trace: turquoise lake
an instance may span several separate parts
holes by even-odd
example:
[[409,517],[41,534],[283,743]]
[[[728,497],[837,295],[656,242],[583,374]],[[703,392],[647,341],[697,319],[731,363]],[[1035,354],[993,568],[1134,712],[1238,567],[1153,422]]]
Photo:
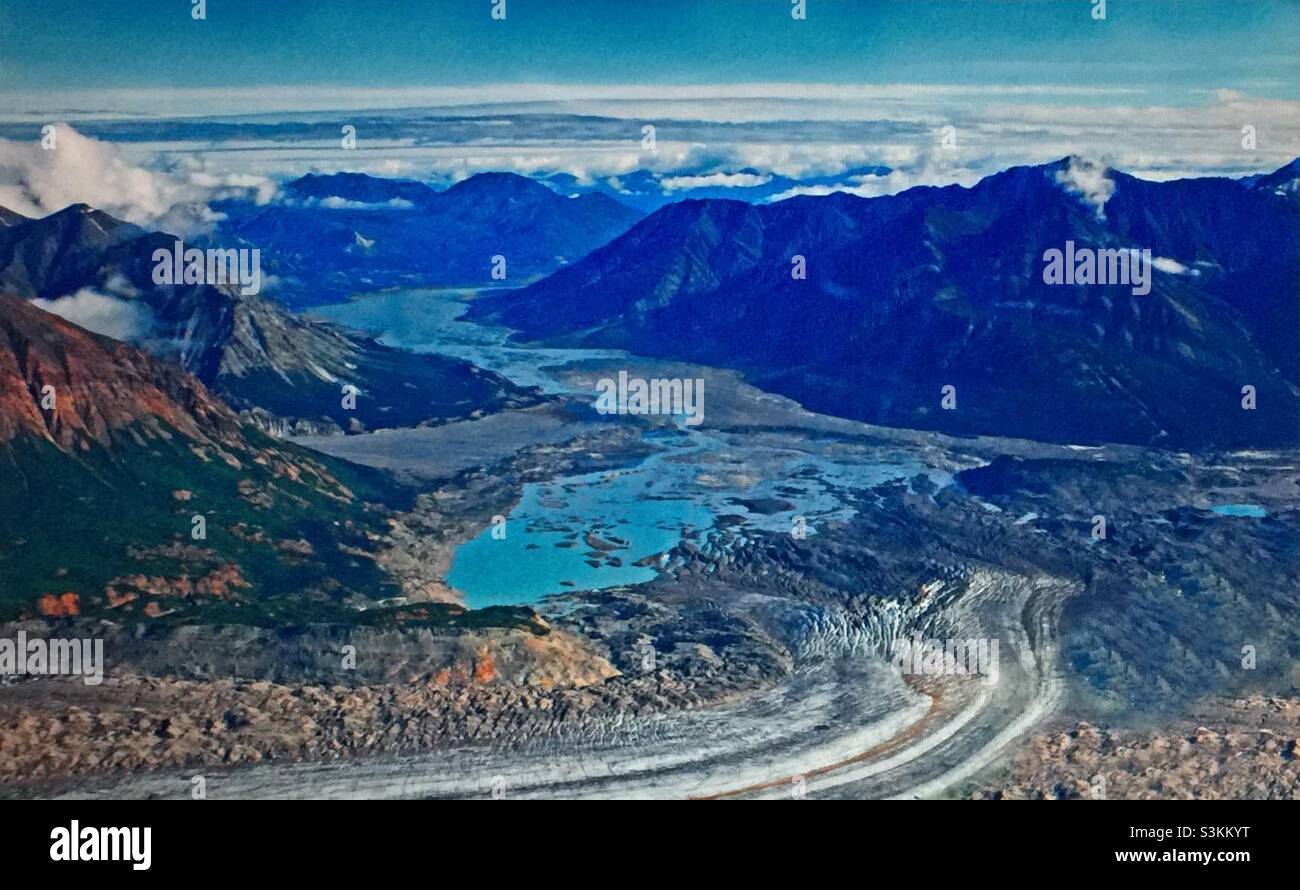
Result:
[[[856,499],[875,485],[927,476],[936,487],[950,484],[951,476],[926,466],[905,450],[851,446],[834,439],[810,440],[798,433],[736,434],[680,426],[676,430],[647,432],[645,439],[661,450],[629,468],[526,484],[519,504],[506,517],[504,538],[493,538],[491,525],[456,549],[445,581],[464,594],[467,606],[534,604],[551,594],[643,583],[655,579],[656,565],[634,565],[689,540],[707,550],[717,546],[719,518],[726,517],[725,542],[744,542],[747,529],[790,533],[796,516],[804,517],[808,535],[816,535],[818,523],[848,520],[856,510]],[[364,331],[393,346],[462,358],[553,394],[570,391],[546,369],[581,360],[623,358],[625,353],[609,350],[523,348],[507,342],[505,329],[458,320],[465,310],[462,291],[423,291],[384,292],[315,310],[315,314]],[[606,550],[590,547],[584,539],[589,534],[617,548]]]
[[1226,504],[1212,507],[1213,512],[1225,516],[1259,518],[1263,518],[1268,514],[1262,506],[1251,504]]
[[[547,595],[570,589],[592,590],[653,580],[657,573],[654,567],[634,565],[635,561],[667,552],[681,540],[708,529],[716,517],[706,506],[686,500],[662,496],[663,477],[655,473],[653,458],[631,470],[575,476],[549,483],[527,485],[521,503],[507,516],[504,539],[493,539],[490,529],[457,548],[446,582],[464,593],[469,607],[533,603]],[[583,542],[587,533],[619,544],[619,549],[601,553]]]
[[[743,542],[747,530],[790,533],[795,515],[804,517],[808,535],[816,535],[819,522],[848,520],[855,511],[851,496],[883,483],[925,475],[938,487],[952,481],[948,474],[935,472],[902,453],[838,453],[834,444],[745,445],[741,438],[715,433],[683,433],[651,437],[663,450],[628,469],[563,478],[552,482],[527,484],[520,503],[506,518],[506,537],[494,539],[490,528],[457,549],[446,582],[463,593],[468,606],[534,603],[550,594],[577,589],[593,590],[654,580],[655,567],[633,565],[635,561],[665,553],[685,539],[708,551],[713,547],[707,536],[721,517],[729,517],[727,541]],[[621,549],[608,552],[621,563],[616,566],[583,542],[588,532],[603,540],[620,539]]]

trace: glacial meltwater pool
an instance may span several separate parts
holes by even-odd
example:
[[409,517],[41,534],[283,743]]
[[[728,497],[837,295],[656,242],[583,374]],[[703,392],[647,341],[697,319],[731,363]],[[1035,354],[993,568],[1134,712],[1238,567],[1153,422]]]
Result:
[[1225,516],[1259,518],[1264,518],[1268,513],[1263,507],[1253,504],[1225,504],[1213,506],[1211,510],[1217,514]]
[[457,548],[445,582],[464,593],[468,607],[535,603],[545,596],[569,589],[593,590],[654,580],[656,568],[642,563],[675,547],[682,539],[707,530],[716,518],[707,507],[689,500],[662,497],[655,492],[663,486],[650,461],[635,469],[587,474],[548,483],[527,485],[521,502],[506,518],[503,538],[494,538],[491,528]]
[[743,541],[746,529],[790,533],[795,516],[804,517],[807,534],[815,536],[819,522],[848,520],[856,510],[856,497],[877,484],[926,476],[938,487],[951,479],[900,453],[865,454],[843,451],[834,443],[747,444],[742,438],[720,433],[678,431],[647,436],[664,450],[627,469],[581,475],[526,485],[520,504],[506,517],[504,537],[494,537],[490,527],[457,549],[446,582],[463,593],[471,609],[492,605],[536,603],[547,595],[575,590],[594,590],[654,580],[662,556],[685,539],[709,550],[708,535],[725,517],[729,541]]
[[[445,581],[462,593],[469,608],[536,603],[551,594],[641,583],[655,579],[662,555],[687,539],[706,549],[743,541],[747,530],[790,533],[796,517],[803,517],[808,535],[816,535],[819,523],[848,520],[873,486],[903,480],[910,486],[922,476],[935,488],[951,483],[951,475],[935,470],[904,449],[850,444],[835,438],[811,439],[799,432],[729,433],[680,425],[674,430],[647,431],[645,439],[662,449],[631,467],[526,484],[520,502],[506,517],[504,537],[493,537],[491,525],[456,549]],[[506,329],[463,321],[465,291],[420,290],[377,293],[313,310],[315,314],[370,333],[389,345],[461,358],[504,375],[518,384],[537,386],[550,393],[572,392],[548,369],[579,361],[631,358],[615,350],[531,348],[509,343]],[[709,541],[710,533],[725,526],[727,533]]]

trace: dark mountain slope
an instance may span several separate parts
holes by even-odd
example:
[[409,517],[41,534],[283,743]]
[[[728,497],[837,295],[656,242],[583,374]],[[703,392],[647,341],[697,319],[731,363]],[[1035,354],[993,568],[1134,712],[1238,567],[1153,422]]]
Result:
[[309,175],[286,185],[287,201],[264,209],[237,204],[221,208],[232,217],[222,233],[261,250],[270,270],[280,278],[282,299],[296,307],[335,302],[359,291],[395,287],[492,284],[493,256],[505,256],[508,281],[524,281],[572,262],[620,234],[640,218],[641,214],[600,193],[568,198],[531,179],[506,172],[475,175],[441,192],[416,182],[344,173],[325,176]]
[[[234,285],[156,285],[153,280],[155,250],[172,250],[176,239],[167,234],[146,231],[81,204],[48,216],[0,229],[0,286],[26,298],[56,299],[87,290],[146,309],[147,326],[134,341],[158,355],[174,358],[239,409],[256,409],[266,424],[349,429],[412,426],[531,402],[535,397],[498,376],[457,360],[396,350],[321,322],[298,318],[264,297],[242,295]],[[342,385],[351,384],[360,390],[354,410],[343,408]]]
[[[1010,169],[970,187],[920,188],[873,200],[841,195],[797,198],[760,207],[725,201],[688,201],[662,209],[582,261],[524,289],[489,296],[475,303],[473,314],[499,320],[529,337],[625,348],[643,354],[739,368],[753,381],[821,411],[891,425],[1074,442],[1123,441],[1179,447],[1296,443],[1300,430],[1296,375],[1300,360],[1300,203],[1272,185],[1216,179],[1153,183],[1105,170],[1111,192],[1101,212],[1069,187],[1081,162],[1071,158],[1050,165]],[[1158,261],[1149,295],[1135,295],[1127,285],[1050,285],[1043,283],[1043,251],[1069,242],[1092,248],[1149,248]],[[957,410],[940,410],[940,390],[957,386]],[[1259,410],[1243,411],[1242,386],[1257,387]],[[791,279],[791,257],[806,257],[807,280]]]
[[364,204],[383,204],[388,202],[403,201],[420,206],[430,204],[437,193],[425,184],[411,180],[387,179],[364,174],[344,172],[335,174],[307,174],[287,184],[286,191],[295,198],[305,200],[315,199],[319,200],[332,198]]
[[0,227],[5,227],[28,221],[29,218],[23,215],[4,207],[0,206]]

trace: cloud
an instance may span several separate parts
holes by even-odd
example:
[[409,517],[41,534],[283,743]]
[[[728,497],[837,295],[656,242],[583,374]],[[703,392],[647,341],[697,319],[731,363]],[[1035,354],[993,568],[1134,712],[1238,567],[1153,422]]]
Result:
[[215,175],[204,169],[195,169],[188,172],[188,180],[194,186],[208,191],[207,201],[231,197],[243,197],[253,200],[256,204],[265,205],[273,199],[278,190],[276,183],[267,177],[248,174],[228,173],[224,175]]
[[[245,117],[238,126],[193,116],[192,95],[186,101],[190,116],[169,117],[171,93],[151,91],[80,96],[76,107],[102,110],[147,99],[163,104],[139,106],[149,119],[102,117],[92,125],[103,142],[84,141],[117,159],[99,157],[41,173],[42,166],[56,163],[32,141],[0,145],[0,203],[36,215],[78,200],[96,204],[129,220],[182,234],[212,224],[211,201],[241,194],[263,204],[275,198],[275,181],[308,173],[361,172],[446,185],[484,171],[509,171],[532,176],[571,176],[580,187],[606,182],[617,193],[656,181],[671,198],[702,187],[745,187],[738,175],[792,179],[760,190],[786,189],[777,198],[837,191],[873,197],[920,185],[967,185],[1009,166],[1046,163],[1074,154],[1150,180],[1211,175],[1237,176],[1274,170],[1291,160],[1300,144],[1300,103],[1226,90],[1188,92],[1184,104],[1144,105],[1145,90],[1043,85],[788,84],[565,86],[534,84],[419,90],[249,90],[213,93],[208,98],[241,115],[306,101],[314,108],[364,107],[361,112],[283,112]],[[1109,181],[1089,167],[1077,165],[1060,183],[1103,213]],[[357,126],[357,148],[339,150],[340,123]],[[1240,133],[1247,122],[1261,134],[1257,150],[1244,150]],[[643,149],[641,127],[650,122],[657,127],[656,149]],[[41,108],[40,97],[32,95],[12,107]],[[949,126],[956,140],[942,148],[940,132]],[[861,175],[871,167],[889,168],[881,175]],[[13,123],[0,131],[24,132]]]
[[88,330],[127,342],[136,342],[150,336],[154,327],[154,317],[146,305],[109,296],[88,288],[83,288],[72,295],[51,300],[35,299],[30,302],[41,309],[61,317]]
[[748,173],[737,173],[731,174],[718,172],[709,174],[665,177],[660,184],[665,192],[708,187],[749,188],[765,185],[773,179],[771,175]]
[[238,173],[219,176],[194,166],[153,169],[129,161],[116,146],[83,136],[69,125],[54,125],[52,147],[44,148],[41,140],[19,141],[0,139],[0,205],[26,215],[40,217],[76,203],[86,203],[129,222],[185,235],[207,230],[220,218],[208,205],[218,198],[239,195],[261,199],[269,180]]
[[1065,168],[1057,172],[1055,178],[1067,191],[1078,196],[1086,203],[1092,206],[1098,219],[1105,220],[1104,205],[1114,193],[1115,183],[1109,176],[1105,165],[1076,156],[1071,156]]
[[982,177],[978,171],[966,167],[955,153],[930,146],[924,151],[917,151],[911,154],[896,152],[890,155],[895,167],[886,173],[868,173],[851,176],[839,183],[795,186],[771,197],[768,201],[777,201],[801,195],[824,195],[834,193],[846,193],[868,198],[894,194],[919,185],[952,184],[972,186]]
[[[644,170],[668,179],[746,172],[801,180],[845,176],[858,168],[883,165],[895,171],[888,180],[843,181],[830,190],[885,194],[910,185],[963,183],[1013,165],[1045,163],[1070,155],[1101,159],[1111,166],[1150,180],[1209,175],[1235,176],[1270,171],[1291,160],[1300,142],[1300,101],[1258,98],[1229,89],[1188,92],[1188,102],[1171,106],[1130,104],[1146,95],[1143,90],[1039,85],[1005,86],[889,84],[722,84],[689,86],[572,86],[524,84],[505,87],[349,92],[333,96],[337,109],[362,99],[374,100],[363,113],[280,112],[244,122],[233,137],[227,124],[192,117],[172,118],[158,129],[168,140],[144,143],[139,118],[97,121],[96,128],[144,167],[162,158],[180,172],[217,170],[261,179],[345,170],[450,183],[489,169],[532,175],[568,174],[583,184]],[[228,99],[244,112],[309,96],[272,90],[233,93]],[[356,150],[339,151],[339,121],[353,121],[359,136]],[[1246,151],[1239,143],[1244,122],[1262,134],[1257,151]],[[935,157],[941,128],[951,126],[957,139],[946,157]],[[641,127],[649,121],[657,127],[656,151],[641,148]],[[799,183],[825,192],[826,183]],[[81,107],[99,108],[88,95]],[[165,105],[151,108],[154,115],[166,113]],[[24,107],[40,107],[31,96]]]
[[[371,111],[422,108],[460,108],[471,114],[488,105],[512,114],[564,102],[584,115],[645,116],[647,111],[672,106],[672,115],[653,113],[651,117],[732,121],[789,119],[789,108],[803,109],[803,113],[834,119],[848,113],[872,116],[881,103],[944,100],[962,102],[993,98],[1077,98],[1124,97],[1144,94],[1143,87],[1116,87],[1085,84],[977,84],[752,82],[662,85],[625,84],[498,83],[468,86],[376,88],[300,85],[206,88],[129,88],[37,91],[7,94],[0,107],[64,110],[93,118],[116,116],[181,116],[281,112]],[[25,111],[3,114],[8,120],[41,120],[40,116]]]
[[328,196],[316,202],[312,201],[307,203],[317,203],[321,206],[328,209],[371,210],[408,210],[414,207],[413,202],[399,198],[394,198],[384,202],[372,203],[346,199],[338,196]]
[[1201,274],[1198,269],[1191,269],[1183,264],[1173,259],[1164,257],[1155,257],[1152,261],[1152,265],[1158,270],[1170,274],[1177,274],[1179,275],[1190,274],[1194,276]]

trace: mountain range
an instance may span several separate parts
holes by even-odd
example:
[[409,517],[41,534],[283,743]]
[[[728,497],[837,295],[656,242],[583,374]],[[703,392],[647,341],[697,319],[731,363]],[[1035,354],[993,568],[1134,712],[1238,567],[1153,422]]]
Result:
[[[510,173],[478,173],[440,192],[420,182],[379,178],[353,172],[327,175],[310,174],[286,184],[281,200],[267,208],[233,201],[219,207],[228,218],[221,230],[222,238],[260,248],[271,272],[279,278],[278,297],[293,308],[337,302],[359,292],[395,287],[460,286],[523,282],[575,261],[628,229],[642,214],[599,192],[567,197],[530,178]],[[504,279],[492,277],[495,256],[505,258]]]
[[[113,322],[114,332],[158,355],[176,360],[238,410],[252,411],[267,428],[319,431],[412,426],[535,401],[535,394],[460,360],[400,351],[326,323],[291,314],[276,301],[257,295],[243,295],[235,285],[154,283],[154,251],[172,249],[176,239],[170,234],[148,231],[85,205],[74,205],[38,220],[12,214],[0,215],[0,288],[78,320],[92,317]],[[343,385],[359,389],[353,408],[343,406]]]
[[[662,208],[587,256],[526,287],[483,292],[471,313],[505,323],[529,339],[623,348],[638,354],[736,368],[761,387],[794,397],[813,410],[890,425],[1069,442],[1130,442],[1182,449],[1295,444],[1299,417],[1296,373],[1300,358],[1300,161],[1262,177],[1149,182],[1073,160],[1011,169],[967,187],[922,188],[872,200],[841,194],[753,205],[729,200],[685,201]],[[271,435],[287,428],[407,426],[535,402],[540,395],[462,361],[396,350],[224,285],[155,285],[152,254],[175,241],[80,204],[40,219],[0,212],[0,614],[126,613],[268,623],[342,617],[396,590],[373,556],[386,539],[387,520],[412,494],[388,476],[308,451]],[[1151,250],[1154,260],[1149,294],[1121,285],[1052,285],[1043,280],[1043,252],[1067,244]],[[415,184],[348,177],[299,180],[303,195],[347,190],[354,200],[438,201]],[[355,413],[339,405],[343,380],[361,389]],[[117,323],[115,339],[73,322]],[[940,407],[941,387],[956,386],[954,409]],[[474,187],[519,185],[511,179],[478,178]],[[1255,409],[1243,410],[1241,387],[1254,386]],[[197,516],[207,526],[204,538],[191,535]]]
[[[470,315],[509,325],[521,339],[626,349],[644,355],[738,369],[760,387],[793,397],[812,410],[876,423],[962,434],[995,434],[1069,443],[1126,442],[1174,448],[1296,444],[1300,431],[1300,194],[1300,161],[1263,177],[1147,181],[1072,157],[1048,165],[1010,168],[968,187],[922,187],[873,199],[840,193],[757,205],[727,200],[686,200],[660,209],[591,255],[527,287],[483,295]],[[1068,244],[1097,249],[1150,249],[1151,293],[1137,296],[1128,285],[1047,284],[1043,276],[1045,251]],[[1255,409],[1244,408],[1244,387],[1254,387]],[[949,409],[940,402],[947,386],[955,387]],[[802,257],[804,278],[793,274]]]

